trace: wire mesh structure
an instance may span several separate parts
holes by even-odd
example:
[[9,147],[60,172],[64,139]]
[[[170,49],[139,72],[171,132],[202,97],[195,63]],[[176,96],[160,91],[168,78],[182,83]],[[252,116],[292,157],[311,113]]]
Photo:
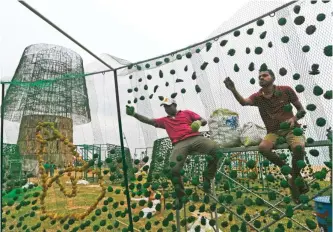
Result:
[[[285,231],[289,229],[293,231],[317,231],[318,227],[313,211],[314,199],[319,195],[325,194],[332,195],[332,184],[330,176],[332,167],[332,136],[329,128],[332,124],[332,113],[331,109],[332,91],[328,84],[331,80],[332,54],[331,10],[326,1],[305,1],[292,2],[243,25],[234,25],[233,29],[206,41],[166,55],[130,65],[126,61],[114,58],[114,60],[125,65],[105,74],[104,70],[93,76],[100,85],[98,90],[109,90],[116,86],[116,101],[119,120],[124,113],[118,105],[133,104],[137,112],[151,118],[160,117],[166,113],[160,106],[160,100],[167,96],[177,99],[179,109],[190,108],[206,118],[219,107],[231,109],[239,114],[241,124],[248,121],[259,124],[263,123],[255,107],[242,108],[223,85],[223,79],[230,75],[243,94],[253,93],[259,89],[255,84],[259,68],[264,62],[275,71],[277,85],[288,85],[297,91],[301,102],[306,106],[307,114],[302,123],[306,125],[304,133],[307,137],[306,158],[298,163],[302,168],[302,176],[297,179],[297,184],[301,187],[308,183],[310,190],[299,196],[299,203],[293,202],[288,181],[288,169],[281,169],[271,164],[260,155],[257,147],[239,147],[223,148],[224,156],[221,161],[221,167],[215,177],[217,185],[215,193],[205,194],[199,186],[199,175],[203,168],[204,158],[191,160],[184,169],[185,179],[185,196],[178,200],[170,180],[160,177],[170,172],[168,161],[172,146],[164,131],[145,125],[139,125],[139,133],[130,117],[124,132],[128,144],[135,147],[150,147],[154,142],[154,152],[150,168],[146,159],[133,161],[123,145],[123,136],[119,122],[119,136],[122,145],[110,150],[110,156],[105,161],[110,165],[108,170],[96,170],[95,174],[104,174],[98,177],[99,185],[77,186],[77,180],[70,171],[58,173],[68,184],[72,184],[72,195],[65,192],[61,183],[44,185],[42,191],[33,185],[26,194],[16,188],[5,201],[3,229],[45,230],[52,226],[52,229],[65,230],[101,231],[105,230],[122,231],[217,231],[221,228],[225,231]],[[47,217],[34,212],[39,208],[33,206],[28,214],[22,208],[38,202],[38,197],[42,198],[47,195],[47,207],[55,212]],[[103,91],[96,91],[103,107],[95,107],[101,119],[105,115],[106,109],[115,108],[111,101],[105,102]],[[291,154],[286,143],[278,145],[278,155],[291,162]],[[104,132],[97,135],[114,134],[114,127],[104,128]],[[184,203],[182,217],[176,208],[180,202]],[[146,180],[139,171],[141,167],[144,172],[150,170],[150,174]],[[45,87],[51,82],[43,80],[34,84]],[[122,174],[126,171],[132,171],[136,179],[129,177]],[[37,199],[20,202],[16,200],[31,196]],[[327,224],[331,224],[331,216],[324,215]],[[10,215],[14,207],[18,211],[16,216]],[[91,159],[87,164],[93,166],[97,160]],[[42,180],[46,179],[50,182],[55,180],[42,175]],[[331,197],[328,197],[328,205],[332,205]],[[29,220],[25,220],[25,215],[31,215]],[[68,211],[76,212],[69,216]],[[118,93],[119,80],[120,100]],[[12,85],[20,86],[21,82]],[[66,79],[66,75],[58,79]],[[34,86],[30,83],[26,87]]]
[[[73,140],[73,124],[79,125],[87,123],[91,120],[89,104],[86,85],[84,78],[78,79],[73,78],[84,73],[82,60],[80,56],[71,50],[56,45],[40,44],[36,44],[30,46],[25,49],[22,56],[11,83],[21,83],[21,85],[10,85],[5,97],[4,112],[4,118],[10,121],[20,122],[20,132],[18,138],[18,142],[20,154],[24,157],[23,162],[23,170],[31,172],[35,170],[35,176],[38,171],[37,163],[35,157],[36,146],[35,135],[35,128],[39,122],[54,122],[61,133],[65,135],[71,143]],[[53,162],[58,166],[66,166],[72,162],[72,156],[63,143],[54,142],[49,145],[49,153],[45,160],[47,162]],[[38,83],[56,79],[66,74],[66,77],[55,82],[50,82],[44,85],[42,91]]]

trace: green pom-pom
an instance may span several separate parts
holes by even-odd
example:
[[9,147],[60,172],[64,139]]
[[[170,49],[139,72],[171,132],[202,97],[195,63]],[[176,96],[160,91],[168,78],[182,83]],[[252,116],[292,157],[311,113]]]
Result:
[[321,22],[321,21],[325,20],[326,16],[325,14],[321,13],[317,15],[317,21]]
[[216,57],[213,59],[214,63],[218,63],[220,59],[217,57]]
[[283,36],[281,39],[282,43],[288,43],[289,41],[289,37],[287,36]]
[[257,22],[257,25],[260,26],[264,25],[264,20],[263,19],[259,19]]
[[325,126],[326,122],[327,121],[323,118],[321,117],[316,120],[316,125],[320,127],[321,127]]
[[291,168],[289,165],[285,165],[281,167],[281,172],[283,175],[287,175],[290,174],[292,169]]
[[208,64],[208,62],[204,62],[200,67],[201,70],[205,70]]
[[324,95],[323,95],[325,99],[329,99],[328,100],[332,99],[332,90],[328,90],[330,91],[326,91]]
[[212,45],[212,43],[211,42],[207,42],[206,45],[206,52],[207,52],[211,49]]
[[165,64],[166,63],[170,62],[170,58],[166,57],[164,60]]
[[294,81],[295,80],[299,80],[300,78],[300,74],[299,73],[295,73],[293,76]]
[[311,149],[309,152],[312,156],[317,157],[319,156],[319,151],[316,149]]
[[261,47],[256,47],[255,50],[255,54],[259,55],[262,54],[263,50]]
[[305,221],[307,226],[310,227],[308,228],[313,230],[317,228],[317,223],[310,219],[306,219]]
[[228,51],[228,55],[233,56],[234,56],[236,52],[235,49],[231,49]]
[[253,169],[256,165],[256,161],[252,159],[248,161],[247,160],[246,166],[251,169]]
[[[155,94],[159,86],[157,85],[155,85],[154,88],[154,92]],[[163,97],[162,101],[164,99]]]
[[250,81],[251,84],[255,84],[255,78],[251,78]]
[[268,167],[270,163],[269,160],[264,160],[262,163],[264,167]]
[[228,41],[229,40],[223,40],[220,42],[220,46],[222,46],[222,47],[226,45]]
[[281,26],[285,25],[287,21],[286,18],[281,18],[278,20],[278,24]]
[[150,68],[150,64],[148,62],[145,66],[147,69]]
[[280,186],[283,188],[288,188],[289,186],[288,182],[286,180],[282,180],[280,183]]
[[236,64],[234,64],[234,70],[235,72],[239,72],[240,69],[238,65]]
[[293,135],[298,136],[304,135],[303,134],[303,129],[298,127],[296,128],[294,128],[293,131]]
[[270,174],[266,175],[266,177],[267,181],[272,182],[276,181],[275,180],[274,176],[271,174]]
[[290,124],[287,122],[284,122],[280,123],[280,129],[284,129],[282,130],[286,129],[289,129],[290,128]]
[[197,53],[201,53],[199,52],[201,51],[198,47],[195,52]]
[[195,87],[195,91],[198,93],[202,92],[201,91],[201,87],[200,89],[199,85],[196,85]]
[[181,91],[182,94],[186,93],[186,89],[184,88],[182,88]]
[[313,90],[313,94],[317,96],[319,96],[323,94],[323,89],[319,86],[315,86]]
[[308,104],[306,107],[306,108],[308,111],[312,111],[316,110],[316,105],[312,104]]
[[300,84],[296,86],[295,89],[298,93],[302,93],[305,89],[303,85]]
[[285,213],[288,218],[289,218],[293,217],[294,213],[293,207],[290,205],[289,204],[286,208],[286,212]]
[[297,163],[297,167],[301,169],[307,166],[306,165],[306,164],[304,160],[298,160]]
[[298,25],[302,25],[305,21],[305,17],[303,16],[297,16],[294,21],[295,24]]
[[312,35],[316,30],[316,26],[315,25],[311,25],[306,28],[306,32],[308,35]]
[[261,33],[259,37],[261,38],[259,39],[264,39],[266,37],[267,31],[263,31],[265,32]]
[[299,13],[301,8],[300,5],[295,5],[293,9],[293,10],[297,15]]
[[248,68],[250,72],[251,71],[254,71],[255,67],[254,68],[254,64],[255,63],[251,62]]
[[171,99],[172,97],[174,99],[177,95],[177,93],[172,93],[171,95]]
[[254,30],[253,28],[249,28],[247,31],[248,36],[249,35],[252,35]]
[[285,104],[283,108],[284,112],[292,112],[292,108],[293,108],[291,104],[286,104],[286,106]]
[[332,45],[329,45],[325,47],[324,50],[324,54],[327,56],[331,57],[332,55],[332,48],[333,50]]
[[287,70],[283,67],[279,69],[279,73],[281,76],[285,76],[287,74]]
[[174,75],[176,73],[175,70],[171,69],[173,70],[170,70],[170,74]]
[[302,51],[305,53],[309,52],[310,50],[310,46],[306,45],[302,47]]
[[192,53],[191,52],[187,52],[186,55],[186,56],[189,60],[192,56]]
[[235,32],[233,33],[235,37],[238,37],[240,35],[240,31],[239,30],[235,30],[237,31],[233,31]]
[[176,57],[176,59],[181,60],[182,59],[182,55],[181,54],[177,54]]

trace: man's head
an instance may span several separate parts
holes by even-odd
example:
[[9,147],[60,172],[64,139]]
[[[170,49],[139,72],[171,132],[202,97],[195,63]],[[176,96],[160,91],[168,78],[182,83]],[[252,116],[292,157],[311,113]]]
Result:
[[175,100],[167,98],[166,98],[162,101],[161,106],[165,107],[164,108],[166,113],[170,116],[175,116],[177,112],[177,104]]
[[275,75],[271,69],[270,69],[263,71],[259,71],[259,84],[261,87],[265,87],[269,86],[273,84],[275,80]]

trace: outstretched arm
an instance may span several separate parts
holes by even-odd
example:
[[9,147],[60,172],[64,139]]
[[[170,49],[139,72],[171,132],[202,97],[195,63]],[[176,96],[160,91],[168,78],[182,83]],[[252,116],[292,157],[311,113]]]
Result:
[[141,122],[154,126],[156,126],[154,119],[151,119],[137,113],[136,113],[132,116]]
[[156,126],[155,120],[153,119],[151,119],[137,113],[135,113],[135,111],[134,107],[130,106],[126,106],[126,113],[127,115],[132,116],[137,119],[141,122],[154,126]]
[[252,106],[254,104],[252,100],[249,98],[242,98],[244,97],[240,95],[236,89],[233,81],[228,77],[224,80],[224,82],[226,87],[231,91],[238,102],[243,106],[249,105]]

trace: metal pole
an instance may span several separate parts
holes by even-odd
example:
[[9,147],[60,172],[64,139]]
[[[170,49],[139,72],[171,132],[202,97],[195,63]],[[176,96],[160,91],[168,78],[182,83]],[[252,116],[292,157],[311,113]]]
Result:
[[114,73],[115,91],[116,97],[117,111],[118,117],[118,121],[121,149],[122,159],[124,176],[124,180],[125,184],[126,194],[128,209],[129,226],[129,230],[133,232],[133,224],[131,208],[131,203],[129,191],[128,182],[127,169],[128,167],[126,163],[125,154],[124,143],[123,134],[121,117],[120,100],[119,96],[118,83],[117,72],[115,69]]
[[[1,138],[0,137],[1,143],[0,151],[1,159],[1,185],[0,183],[1,189],[1,194],[3,190],[4,169],[5,171],[3,159],[4,153],[3,141],[4,139],[4,106],[5,102],[4,101],[5,89],[5,85],[3,82],[1,85],[2,89],[1,96],[1,136],[0,134]],[[1,219],[2,217],[2,196],[1,198]]]
[[35,9],[29,5],[29,4],[22,0],[19,0],[19,4],[20,3],[26,7],[31,11],[42,19],[65,36],[84,50],[103,64],[109,68],[110,68],[112,72],[114,70],[111,66],[101,59],[96,55],[80,43],[56,25],[40,13]]

